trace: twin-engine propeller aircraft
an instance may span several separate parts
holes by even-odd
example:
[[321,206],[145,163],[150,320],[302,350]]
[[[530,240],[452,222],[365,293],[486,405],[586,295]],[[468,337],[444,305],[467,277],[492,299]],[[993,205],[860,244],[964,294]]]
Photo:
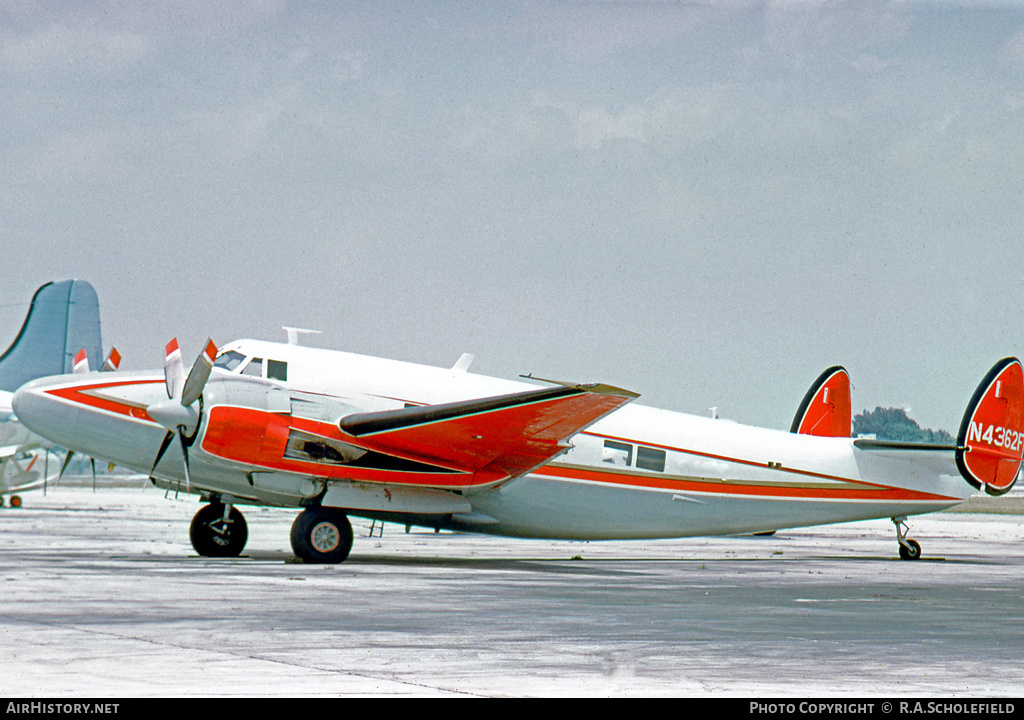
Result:
[[844,368],[830,368],[811,386],[788,433],[630,404],[638,395],[612,386],[551,383],[545,387],[469,374],[470,355],[447,369],[285,344],[242,339],[218,351],[211,341],[187,375],[176,340],[168,344],[164,372],[93,374],[42,379],[20,389],[13,402],[26,426],[64,446],[148,474],[159,487],[201,494],[208,503],[194,517],[189,536],[202,556],[238,556],[247,541],[246,525],[237,505],[302,506],[290,532],[293,551],[305,562],[335,563],[346,559],[353,543],[349,515],[411,525],[523,537],[584,540],[675,537],[769,532],[784,528],[879,518],[894,519],[901,558],[919,558],[920,545],[904,535],[906,517],[958,505],[977,487],[995,495],[1007,492],[1016,480],[1024,450],[1024,374],[1017,358],[1002,359],[985,376],[965,411],[956,446],[920,445],[850,438],[850,380]]
[[[90,355],[98,365],[101,349],[101,335],[98,298],[93,287],[84,280],[66,280],[44,284],[34,294],[25,320],[13,343],[0,358],[0,498],[8,496],[11,507],[21,507],[20,493],[45,486],[63,472],[69,455],[61,457],[49,441],[31,432],[18,421],[12,410],[13,393],[24,383],[41,377],[73,372],[88,372]],[[116,370],[118,354],[115,348],[102,369]]]

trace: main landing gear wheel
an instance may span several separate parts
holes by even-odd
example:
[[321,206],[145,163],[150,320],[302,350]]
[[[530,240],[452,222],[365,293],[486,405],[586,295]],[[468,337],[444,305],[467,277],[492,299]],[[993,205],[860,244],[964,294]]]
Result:
[[918,560],[921,556],[921,546],[916,540],[905,537],[908,529],[906,517],[893,517],[892,520],[896,528],[899,547],[899,555],[902,560]]
[[296,556],[305,563],[329,564],[340,563],[348,557],[353,541],[352,526],[345,513],[337,509],[321,507],[309,507],[301,512],[296,518],[291,529],[291,544]]
[[227,512],[225,503],[211,502],[199,510],[193,518],[190,528],[190,539],[195,550],[203,557],[238,557],[247,542],[247,524],[241,512],[232,505]]

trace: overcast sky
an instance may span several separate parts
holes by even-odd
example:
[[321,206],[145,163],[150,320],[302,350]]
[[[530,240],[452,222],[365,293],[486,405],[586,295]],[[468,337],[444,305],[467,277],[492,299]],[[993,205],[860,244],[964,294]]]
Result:
[[1007,4],[895,2],[284,2],[0,2],[0,341],[13,339],[35,288],[48,280],[86,278],[99,292],[105,346],[117,345],[129,370],[162,366],[164,344],[175,335],[191,357],[209,335],[220,345],[240,337],[285,340],[284,324],[322,330],[309,344],[447,366],[466,351],[478,356],[472,370],[509,379],[523,373],[579,382],[610,382],[641,393],[643,403],[702,415],[709,406],[740,422],[787,429],[804,391],[824,367],[843,363],[853,376],[853,409],[903,405],[924,426],[955,431],[975,386],[995,360],[1023,353],[1024,11]]

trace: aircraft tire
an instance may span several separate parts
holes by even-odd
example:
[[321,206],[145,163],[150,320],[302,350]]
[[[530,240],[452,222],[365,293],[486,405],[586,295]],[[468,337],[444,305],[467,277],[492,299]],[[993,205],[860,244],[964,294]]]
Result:
[[899,544],[899,550],[900,558],[904,560],[918,560],[921,556],[921,546],[916,540],[908,539]]
[[18,508],[22,507],[22,500],[20,496],[16,495],[12,495],[10,498],[10,508]]
[[220,503],[209,503],[201,508],[195,515],[190,526],[190,540],[198,554],[205,557],[237,557],[243,550],[247,541],[247,525],[243,515],[237,508],[231,507],[227,526],[224,532],[218,532],[218,527],[222,521],[225,506]]
[[316,564],[331,564],[343,562],[348,556],[353,543],[353,533],[351,524],[346,514],[338,509],[319,507],[308,507],[296,517],[291,529],[291,544],[296,556],[305,563]]

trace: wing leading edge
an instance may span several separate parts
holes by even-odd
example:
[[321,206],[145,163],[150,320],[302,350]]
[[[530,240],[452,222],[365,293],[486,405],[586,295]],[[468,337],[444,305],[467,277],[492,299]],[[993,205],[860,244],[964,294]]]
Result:
[[565,385],[505,395],[444,404],[346,416],[339,421],[339,429],[357,446],[394,456],[474,474],[473,486],[487,485],[524,475],[568,449],[567,439],[585,429],[601,418],[637,398],[639,394],[607,385]]

